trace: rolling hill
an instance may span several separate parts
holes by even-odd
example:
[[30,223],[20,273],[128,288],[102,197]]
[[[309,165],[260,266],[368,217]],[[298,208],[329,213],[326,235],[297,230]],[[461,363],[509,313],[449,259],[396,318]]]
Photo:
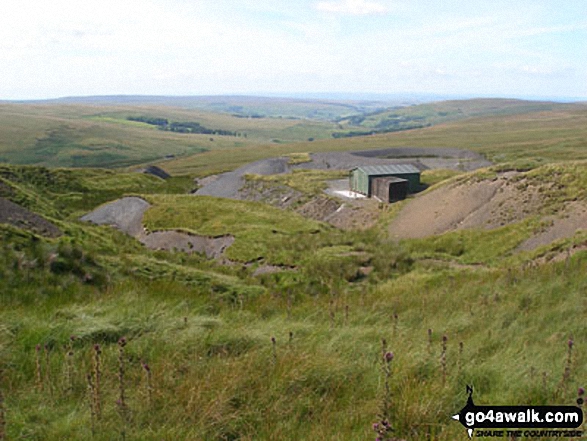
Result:
[[[450,418],[467,402],[466,385],[474,385],[476,403],[503,405],[575,405],[587,372],[584,361],[587,336],[585,329],[587,174],[587,105],[475,101],[410,107],[436,125],[408,131],[335,139],[331,135],[339,123],[278,118],[246,118],[156,105],[0,104],[0,157],[11,163],[0,167],[0,439],[75,439],[354,440],[374,438],[373,424],[388,421],[397,439],[450,441],[466,436],[461,425]],[[304,152],[364,150],[396,146],[456,147],[474,150],[493,160],[496,165],[476,170],[425,170],[421,177],[427,189],[397,204],[385,205],[369,200],[352,204],[324,194],[327,180],[344,176],[339,170],[302,170],[286,175],[248,176],[249,196],[239,200],[193,195],[194,177],[230,169],[253,160],[287,154],[294,165],[310,159]],[[203,127],[248,132],[248,137],[176,133],[128,119],[129,115],[199,122]],[[313,210],[324,204],[330,209],[369,214],[369,226],[348,224],[344,230],[315,218]],[[159,162],[173,176],[168,179],[131,171],[122,166],[153,161],[169,153],[178,156]],[[134,214],[125,202],[140,202],[141,211],[128,235],[117,222]],[[137,238],[156,234],[190,239],[165,247]],[[211,254],[198,241],[223,243]],[[282,196],[296,193],[301,203],[288,205]],[[107,214],[97,223],[84,221],[98,212]],[[366,125],[390,114],[366,116]],[[323,135],[307,142],[311,129]],[[87,163],[113,169],[88,168]]]
[[[190,108],[189,99],[184,107],[170,107],[146,98],[140,100],[122,99],[123,104],[111,97],[83,103],[65,99],[68,104],[34,103],[12,103],[0,105],[0,161],[21,164],[78,167],[121,167],[173,158],[184,158],[194,154],[210,153],[194,157],[195,162],[209,163],[208,157],[227,157],[222,152],[229,149],[235,154],[221,168],[225,170],[252,160],[292,152],[356,149],[363,146],[397,145],[398,141],[408,145],[436,145],[472,148],[482,148],[468,132],[465,145],[458,137],[460,121],[465,124],[462,130],[487,131],[481,138],[486,142],[499,139],[491,131],[500,130],[500,124],[522,124],[525,117],[529,118],[529,124],[536,124],[535,113],[552,114],[555,119],[575,115],[578,120],[568,122],[580,128],[583,105],[483,99],[428,104],[376,111],[343,103],[326,103],[315,101],[285,100],[288,104],[280,115],[280,101],[246,100],[269,110],[266,117],[253,117],[256,111],[246,115],[226,112],[223,106],[212,107],[213,99],[202,99],[204,110]],[[173,123],[197,123],[215,134],[181,133],[159,130],[157,126],[136,120],[163,119]],[[448,122],[455,121],[456,126],[449,126],[449,139],[429,138],[429,126]],[[340,106],[353,116],[340,119],[340,113],[320,116],[323,106]],[[315,109],[302,119],[291,116],[290,108]],[[544,133],[546,128],[537,125],[538,136],[557,135]],[[476,117],[481,118],[481,126],[466,121]],[[513,127],[503,131],[510,137],[517,129]],[[332,138],[342,134],[345,142],[339,143]],[[174,162],[170,167],[187,171],[191,166],[177,167]],[[407,129],[406,133],[379,133]],[[566,121],[553,121],[561,124],[565,128]],[[345,137],[358,133],[364,136]]]

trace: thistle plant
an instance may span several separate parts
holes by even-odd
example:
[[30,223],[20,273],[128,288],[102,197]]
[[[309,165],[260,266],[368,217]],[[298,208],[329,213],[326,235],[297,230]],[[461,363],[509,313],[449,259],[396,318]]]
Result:
[[128,422],[128,409],[126,401],[125,378],[125,361],[124,357],[125,353],[125,348],[127,341],[125,337],[121,337],[118,342],[119,350],[119,358],[118,356],[119,366],[118,378],[119,388],[119,397],[117,401],[118,410],[122,420],[121,437],[124,441],[126,438],[126,430]]
[[0,368],[0,441],[6,440],[6,412],[4,402],[4,396],[2,390],[2,384],[3,372]]
[[[583,407],[584,403],[585,390],[583,387],[579,387],[577,393],[577,397],[576,402],[577,406],[581,408],[582,412],[584,413]],[[582,430],[585,423],[585,418],[583,418],[583,423],[579,429]]]
[[429,328],[427,332],[428,334],[428,350],[429,354],[432,354],[432,336],[433,332],[432,329]]
[[290,319],[292,315],[293,301],[293,294],[291,289],[288,289],[287,292],[287,318]]
[[273,335],[271,338],[272,346],[272,356],[273,364],[276,365],[277,363],[277,356],[276,343],[276,339]]
[[74,371],[73,360],[74,354],[73,347],[73,343],[77,337],[73,336],[70,336],[68,345],[65,348],[65,389],[66,393],[71,394],[73,391],[73,369]]
[[44,348],[45,373],[45,375],[44,385],[46,385],[46,389],[49,391],[49,395],[53,396],[53,391],[51,385],[52,385],[50,375],[50,349],[48,344],[45,344],[43,348]]
[[555,392],[556,395],[559,396],[564,393],[563,392],[566,384],[571,376],[571,370],[573,362],[573,355],[574,341],[572,335],[567,342],[567,355],[564,368],[562,377],[559,383]]
[[378,417],[378,421],[374,423],[372,427],[377,436],[376,441],[391,441],[390,437],[393,429],[390,423],[391,399],[390,378],[391,380],[391,366],[394,356],[393,352],[388,351],[386,339],[382,339],[381,365],[381,369],[384,379],[384,392]]
[[41,364],[41,345],[37,344],[35,348],[35,372],[36,386],[39,391],[43,391],[43,382]]
[[571,374],[572,360],[572,354],[574,345],[574,341],[572,337],[570,337],[567,343],[568,350],[567,351],[567,358],[564,371],[563,374],[562,383],[564,383],[569,379]]
[[87,382],[88,396],[88,401],[90,409],[91,423],[91,431],[93,437],[95,434],[96,415],[95,402],[95,387],[93,381],[93,375],[89,372],[86,377]]
[[330,327],[333,328],[334,328],[335,324],[335,307],[334,300],[330,300],[329,305],[329,309]]
[[460,373],[462,366],[463,356],[464,344],[461,340],[459,343],[459,347],[458,366],[458,372]]
[[442,349],[440,361],[441,363],[442,374],[442,378],[443,386],[446,384],[447,372],[447,362],[446,357],[447,345],[448,337],[445,335],[443,335],[442,340]]
[[101,415],[101,378],[102,374],[101,367],[101,348],[99,344],[95,344],[93,348],[94,349],[93,366],[94,383],[93,392],[94,408],[97,419],[100,419]]
[[152,406],[152,394],[153,390],[152,383],[152,374],[150,366],[147,363],[143,362],[142,365],[143,369],[145,373],[146,381],[146,389],[147,391],[148,405],[150,409]]

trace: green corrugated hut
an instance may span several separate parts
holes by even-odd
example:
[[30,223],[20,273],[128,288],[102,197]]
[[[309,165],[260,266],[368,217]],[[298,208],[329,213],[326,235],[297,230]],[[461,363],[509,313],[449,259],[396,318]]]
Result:
[[371,197],[373,193],[373,179],[380,177],[395,177],[404,179],[408,181],[408,189],[410,193],[416,192],[420,186],[420,170],[412,164],[386,164],[388,165],[364,166],[358,167],[350,171],[350,187],[352,191]]

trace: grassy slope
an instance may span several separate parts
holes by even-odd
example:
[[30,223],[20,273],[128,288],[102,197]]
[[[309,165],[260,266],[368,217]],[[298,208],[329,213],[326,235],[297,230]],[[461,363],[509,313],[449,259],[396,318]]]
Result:
[[[161,159],[167,155],[180,156],[208,150],[236,149],[261,142],[288,142],[305,140],[311,137],[318,139],[330,136],[332,124],[316,121],[305,121],[282,119],[254,119],[238,118],[228,115],[161,107],[98,107],[74,105],[44,105],[2,104],[0,110],[0,160],[4,162],[53,166],[95,166],[118,167]],[[239,132],[244,136],[190,135],[160,131],[147,124],[136,123],[125,120],[127,116],[141,116],[164,117],[172,121],[196,121],[211,129],[221,129]]]
[[375,128],[382,125],[385,120],[417,118],[413,122],[418,122],[435,125],[446,122],[484,116],[525,114],[534,112],[549,111],[566,107],[567,106],[549,102],[532,102],[520,100],[492,99],[475,99],[471,100],[444,101],[401,108],[377,113],[367,116],[360,126],[364,127]]
[[197,234],[215,237],[228,234],[235,235],[236,241],[227,251],[227,257],[242,262],[247,262],[262,258],[273,264],[295,265],[300,253],[292,253],[291,249],[285,251],[286,243],[294,241],[311,241],[313,236],[326,228],[318,223],[306,219],[295,213],[289,213],[260,203],[230,200],[219,198],[170,195],[166,196],[153,196],[146,198],[154,206],[147,211],[144,219],[145,225],[151,231],[170,229],[182,229]]
[[[447,262],[466,263],[466,256],[477,256],[477,264],[500,257],[493,233],[477,233],[471,242],[457,239],[455,249],[448,235],[440,248],[436,239],[395,244],[376,239],[371,233],[343,234],[327,228],[307,241],[297,234],[289,244],[274,243],[276,250],[295,260],[299,275],[265,276],[266,295],[245,272],[238,276],[252,286],[248,289],[229,276],[214,276],[204,262],[170,254],[146,253],[106,228],[84,227],[85,233],[72,223],[70,235],[81,245],[81,258],[50,240],[40,251],[24,236],[18,240],[11,229],[4,230],[3,275],[6,282],[2,297],[0,348],[6,379],[1,388],[7,397],[8,433],[45,439],[88,438],[91,427],[83,374],[91,371],[91,344],[102,344],[103,418],[95,424],[95,439],[111,439],[124,427],[116,406],[117,338],[127,336],[126,396],[133,416],[126,428],[129,439],[191,438],[312,439],[363,439],[370,436],[370,423],[375,420],[382,392],[377,361],[380,338],[386,338],[395,354],[392,377],[392,421],[400,436],[416,439],[429,435],[444,441],[463,435],[461,427],[448,419],[464,402],[464,384],[475,384],[478,398],[487,403],[572,403],[574,390],[585,374],[581,349],[587,336],[581,324],[581,293],[585,288],[583,255],[578,254],[570,261],[535,268],[494,262],[493,268],[450,267],[450,263],[418,261],[427,247]],[[270,228],[299,233],[307,222],[257,204],[192,197],[150,195],[155,206],[147,220],[155,226],[192,228],[202,234],[243,234],[256,230],[249,247],[266,240]],[[13,169],[16,184],[43,193],[49,202],[82,182],[107,192],[151,177],[137,175],[108,180],[113,172],[73,172],[61,181],[64,171],[44,172],[33,181],[34,169]],[[539,168],[529,174],[538,181],[549,176],[566,181],[566,186],[553,186],[553,201],[582,196],[584,165]],[[112,274],[113,279],[103,287],[85,284],[73,272],[58,273],[48,264],[54,252],[71,264],[79,263],[85,272]],[[345,283],[359,263],[348,251],[366,251],[375,269],[370,282]],[[577,344],[569,376],[563,383],[567,337],[572,334]],[[35,379],[35,344],[49,345],[49,365],[40,351],[41,380]],[[71,334],[78,337],[73,346],[71,381],[62,348]],[[442,334],[449,337],[445,383],[439,358]],[[148,386],[141,360],[150,364],[153,390],[152,405],[147,404]],[[494,250],[490,257],[477,254],[482,249]],[[109,253],[105,243],[118,241]],[[96,267],[87,251],[98,256]],[[203,267],[203,274],[189,269]],[[270,342],[276,337],[275,353]],[[426,336],[432,328],[432,343]]]
[[[1,177],[14,189],[11,197],[58,222],[68,236],[50,241],[2,225],[0,277],[4,283],[0,298],[0,391],[5,395],[8,438],[60,440],[92,438],[86,374],[92,372],[93,344],[102,344],[102,419],[94,424],[94,439],[114,439],[125,429],[127,439],[364,440],[374,436],[371,426],[379,412],[384,391],[379,363],[381,337],[396,354],[392,364],[391,421],[399,438],[453,440],[465,436],[463,428],[449,417],[466,403],[465,384],[475,385],[477,404],[573,404],[577,387],[587,375],[584,352],[587,333],[584,328],[585,251],[560,262],[536,266],[528,260],[547,252],[502,259],[526,226],[487,232],[461,233],[423,240],[392,244],[376,231],[344,233],[255,204],[159,193],[181,193],[189,188],[189,180],[167,184],[152,177],[103,171],[69,171],[7,167]],[[156,204],[146,217],[150,228],[184,228],[207,234],[235,234],[244,244],[235,257],[266,254],[272,262],[296,265],[299,271],[256,277],[240,266],[222,268],[199,257],[148,251],[112,229],[78,224],[75,217],[108,197],[139,192]],[[537,120],[510,118],[472,122],[483,147],[494,146],[491,137],[503,137],[498,150],[527,158],[569,159],[575,148],[564,142],[582,133],[584,112],[566,113],[536,114]],[[528,173],[532,179],[557,182],[548,195],[555,204],[584,197],[585,163],[544,166]],[[118,337],[127,336],[125,387],[131,418],[125,423],[118,410]],[[515,144],[527,132],[549,135],[546,155]],[[440,127],[419,132],[436,131],[436,140],[466,139],[467,124],[453,123],[454,133]],[[447,335],[446,381],[440,359],[442,335]],[[152,401],[149,405],[147,376],[141,361],[151,366]],[[572,334],[575,344],[566,375],[567,341]],[[367,280],[357,276],[361,264],[375,268]],[[76,334],[71,363],[62,348]],[[36,376],[36,344],[40,344],[41,380]],[[371,139],[338,141],[348,148]],[[583,246],[587,239],[579,234],[573,242]],[[89,192],[95,193],[96,200],[82,199]],[[564,250],[572,241],[552,246]],[[431,184],[442,177],[432,174]]]

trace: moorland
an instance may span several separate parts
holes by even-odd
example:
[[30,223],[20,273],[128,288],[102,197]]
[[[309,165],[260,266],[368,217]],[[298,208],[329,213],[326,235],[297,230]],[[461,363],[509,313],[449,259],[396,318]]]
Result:
[[[587,333],[582,321],[586,314],[587,213],[587,104],[488,99],[453,101],[390,107],[381,103],[278,100],[217,100],[206,101],[72,102],[1,103],[0,117],[0,439],[259,440],[375,440],[373,424],[386,419],[393,429],[386,438],[452,440],[467,436],[462,426],[449,418],[466,403],[466,385],[474,386],[476,404],[574,405],[586,377]],[[465,149],[479,154],[492,165],[467,171],[465,167],[430,167],[422,172],[422,191],[396,204],[382,204],[373,200],[348,201],[326,192],[333,181],[345,179],[347,171],[295,166],[313,162],[322,154],[394,148],[445,149]],[[242,175],[243,188],[231,199],[197,193],[224,173],[263,159],[285,157],[289,173]],[[142,200],[131,235],[121,227],[131,212],[111,209],[101,225],[80,219],[119,200]],[[145,238],[171,232],[194,238],[186,248]],[[153,164],[172,175],[167,180],[141,171]],[[230,238],[208,253],[212,239]]]

